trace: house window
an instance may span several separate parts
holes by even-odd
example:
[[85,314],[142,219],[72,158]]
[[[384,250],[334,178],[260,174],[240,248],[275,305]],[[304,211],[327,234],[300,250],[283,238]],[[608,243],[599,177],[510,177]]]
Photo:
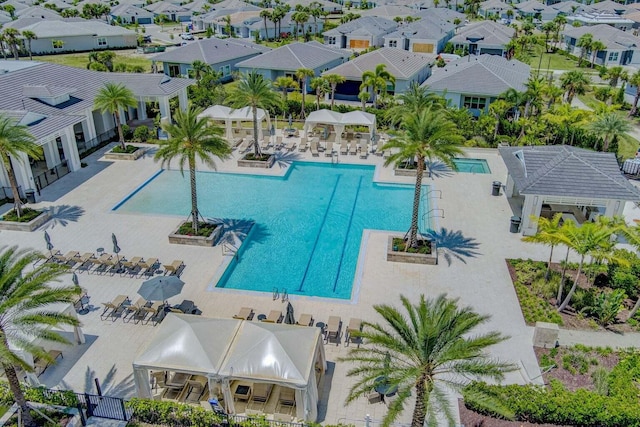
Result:
[[485,109],[486,105],[486,98],[476,97],[471,97],[465,96],[464,99],[464,107],[468,109],[476,109],[481,110]]
[[336,37],[334,36],[330,37],[328,37],[328,44],[335,45],[336,43]]
[[389,47],[396,48],[397,48],[397,40],[390,40],[389,43]]
[[104,37],[99,37],[101,38],[97,38],[97,45],[100,46],[107,46],[107,39]]
[[617,63],[618,59],[619,52],[609,52],[608,60],[609,62],[616,61]]
[[224,75],[229,75],[230,73],[230,65],[226,65],[224,68]]
[[63,49],[64,42],[61,40],[52,40],[52,45],[54,50],[57,49]]
[[221,66],[219,69],[220,73],[223,75],[225,75],[225,71],[224,66]]

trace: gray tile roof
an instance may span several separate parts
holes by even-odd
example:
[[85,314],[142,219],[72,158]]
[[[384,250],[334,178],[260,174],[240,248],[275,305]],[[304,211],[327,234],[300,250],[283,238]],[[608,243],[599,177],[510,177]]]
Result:
[[439,39],[455,29],[455,25],[447,21],[437,20],[430,16],[403,26],[397,30],[386,35],[385,38],[400,38],[405,36],[411,39]]
[[621,200],[640,200],[640,191],[627,180],[621,173],[614,153],[602,153],[569,146],[529,146],[525,147],[501,147],[499,151],[508,170],[519,192],[523,194]]
[[398,17],[403,17],[411,16],[415,13],[415,9],[402,5],[384,5],[356,12],[362,16],[373,16],[380,17],[393,20],[393,18]]
[[111,10],[111,15],[116,16],[128,15],[132,15],[140,17],[152,17],[154,16],[153,12],[149,11],[133,5],[129,4],[121,4],[114,6]]
[[574,13],[574,7],[576,12],[590,12],[594,10],[592,6],[590,6],[577,2],[573,0],[562,2],[552,5],[551,7],[565,14],[570,14]]
[[462,44],[469,43],[469,40],[481,40],[482,44],[500,46],[507,44],[512,38],[515,31],[514,29],[492,21],[482,21],[472,23],[461,28],[459,28],[458,33],[449,41],[454,44],[458,43]]
[[43,84],[41,85],[25,84],[22,88],[22,93],[24,97],[33,98],[41,98],[56,97],[73,93],[76,89],[67,87],[59,86],[55,86]]
[[483,11],[492,10],[505,10],[512,9],[512,6],[510,4],[503,2],[499,0],[487,0],[482,2],[481,2],[479,6],[480,10],[485,10]]
[[330,62],[340,59],[345,60],[349,58],[350,53],[337,49],[330,48],[315,41],[307,43],[292,43],[243,61],[236,64],[237,67],[263,69],[294,71],[300,68],[305,68],[316,69]]
[[589,33],[593,35],[594,40],[598,40],[604,43],[607,49],[615,50],[623,50],[640,47],[640,38],[628,32],[623,31],[606,24],[597,24],[599,25],[574,27],[567,26],[563,32],[564,35],[573,38],[578,39],[584,34]]
[[264,46],[241,40],[232,38],[222,39],[211,37],[211,38],[199,40],[176,49],[153,56],[152,59],[155,61],[188,64],[190,64],[195,60],[199,60],[209,64],[214,64],[241,58],[269,51],[272,50]]
[[144,8],[156,14],[158,14],[184,13],[183,14],[189,13],[189,10],[184,7],[162,0],[151,4]]
[[551,12],[555,12],[555,9],[552,8],[543,4],[538,1],[534,0],[529,0],[524,2],[515,4],[514,7],[520,11],[526,13],[534,13]]
[[459,93],[498,96],[511,87],[519,91],[526,90],[525,84],[530,76],[530,66],[517,60],[508,60],[498,55],[482,55],[478,57],[468,56],[449,63],[446,67],[434,70],[432,75],[423,83],[429,90],[437,92],[447,91],[453,93]]
[[74,19],[42,20],[32,23],[23,22],[29,24],[20,27],[21,31],[26,30],[31,30],[40,38],[79,36],[84,36],[88,37],[97,36],[110,36],[123,35],[136,36],[135,31],[127,29],[121,26],[109,25],[103,21],[87,20],[76,18]]
[[[29,132],[37,139],[43,138],[74,124],[81,122],[86,117],[78,115],[51,115],[47,116],[41,115],[33,115],[34,114],[23,110],[0,110],[0,114],[10,118],[16,122],[27,126]],[[30,123],[19,123],[30,115],[32,115],[40,119]]]
[[53,10],[49,9],[39,6],[32,6],[25,9],[16,10],[15,15],[18,17],[37,17],[43,19],[55,19],[60,17],[60,14],[59,14]]
[[437,8],[430,8],[421,10],[414,15],[415,17],[426,18],[432,17],[432,19],[450,22],[452,23],[457,18],[464,22],[466,18],[465,14],[443,7]]
[[435,61],[436,55],[430,54],[423,54],[410,52],[395,48],[381,48],[359,56],[345,63],[324,72],[323,75],[335,73],[341,75],[350,80],[360,81],[365,71],[374,71],[377,65],[382,64],[386,64],[386,70],[396,78],[401,80],[410,78],[422,69],[426,67],[430,67]]
[[340,36],[344,34],[375,35],[384,35],[396,29],[398,24],[388,19],[370,16],[365,16],[343,24],[342,24],[335,28],[324,32],[323,36]]
[[591,4],[591,7],[598,11],[612,12],[617,13],[624,13],[631,10],[629,6],[609,0],[607,0],[600,2]]
[[7,13],[2,11],[0,11],[0,24],[4,24],[8,22],[12,21],[12,20],[11,16]]

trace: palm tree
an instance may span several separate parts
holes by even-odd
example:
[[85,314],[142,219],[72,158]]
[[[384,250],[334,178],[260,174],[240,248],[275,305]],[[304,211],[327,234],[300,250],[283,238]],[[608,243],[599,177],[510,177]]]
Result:
[[628,120],[619,115],[614,112],[607,113],[596,116],[596,120],[589,125],[589,130],[603,139],[603,144],[602,151],[608,151],[610,142],[616,137],[625,133],[632,129]]
[[190,104],[186,111],[178,110],[175,115],[175,123],[165,123],[162,127],[170,136],[168,140],[160,140],[159,148],[154,157],[155,160],[162,160],[162,165],[169,164],[175,158],[179,159],[180,169],[184,175],[185,163],[189,169],[191,198],[191,214],[193,234],[198,235],[200,217],[197,200],[196,171],[196,159],[215,169],[214,157],[225,159],[229,157],[231,150],[226,140],[221,136],[223,131],[220,127],[213,124],[205,117],[199,117],[203,110]]
[[635,115],[637,111],[638,103],[640,99],[640,70],[638,70],[629,78],[628,83],[636,88],[636,92],[634,96],[634,100],[632,104],[632,107],[627,117],[631,117]]
[[291,77],[285,76],[281,76],[276,79],[273,86],[281,90],[282,92],[282,99],[285,104],[287,100],[288,89],[294,89],[298,88],[298,83]]
[[598,40],[594,40],[591,44],[591,49],[592,53],[591,58],[591,68],[593,68],[595,64],[597,53],[606,49],[606,45],[600,41]]
[[545,53],[549,53],[549,40],[552,32],[554,32],[556,28],[556,23],[552,21],[551,21],[544,23],[541,28],[544,34],[545,48]]
[[365,89],[361,88],[358,97],[361,102],[361,108],[364,113],[366,110],[366,104],[370,97],[370,96],[369,92]]
[[564,94],[564,90],[554,84],[549,84],[544,88],[543,92],[547,99],[547,109],[549,109],[556,103],[561,101],[562,97]]
[[137,99],[130,89],[120,83],[107,82],[98,92],[94,100],[94,106],[103,113],[108,112],[114,115],[119,137],[120,146],[124,151],[126,148],[124,141],[124,136],[120,119],[120,109],[137,106]]
[[346,78],[339,74],[331,73],[324,76],[325,80],[329,83],[331,91],[331,102],[330,107],[332,111],[334,108],[335,94],[338,84],[345,82]]
[[370,88],[373,99],[374,107],[378,105],[377,101],[379,93],[386,93],[388,84],[395,85],[395,77],[386,70],[386,64],[378,64],[374,71],[369,70],[364,72],[362,76],[362,83],[360,89],[366,88]]
[[593,42],[593,34],[587,33],[581,36],[577,42],[576,46],[581,48],[581,51],[578,63],[581,65],[585,58],[587,54],[591,50]]
[[494,117],[496,121],[494,129],[493,138],[494,142],[496,140],[499,132],[500,126],[500,121],[507,112],[511,109],[511,105],[503,99],[498,99],[489,105],[489,111]]
[[208,73],[212,71],[211,66],[203,61],[199,60],[194,60],[191,64],[191,70],[196,81],[200,81],[203,76]]
[[[640,249],[640,225],[638,225],[631,227],[625,225],[621,227],[621,229],[626,238],[627,242],[631,245],[637,250]],[[628,315],[627,320],[632,319],[640,308],[640,295],[638,295],[637,299],[633,307],[630,311]]]
[[14,208],[18,219],[22,214],[22,202],[20,198],[15,172],[12,165],[12,160],[20,162],[24,155],[28,156],[35,159],[41,159],[43,155],[42,149],[36,143],[35,139],[28,130],[26,126],[17,124],[14,120],[4,115],[0,114],[0,159],[7,173],[11,188],[14,201]]
[[563,243],[561,235],[561,229],[562,213],[557,213],[550,219],[543,217],[536,217],[531,219],[536,222],[538,227],[537,233],[535,235],[523,237],[522,240],[531,243],[538,243],[550,246],[550,254],[546,272],[545,273],[545,281],[549,282],[550,276],[550,270],[553,254],[554,247],[559,244]]
[[560,32],[564,30],[567,20],[565,16],[563,15],[557,15],[553,20],[553,21],[556,25],[554,39],[556,42],[560,40]]
[[328,81],[323,77],[315,77],[311,79],[310,85],[313,90],[315,90],[316,96],[317,110],[321,109],[320,108],[320,103],[325,94],[330,91],[330,85]]
[[10,27],[5,29],[4,29],[3,33],[5,42],[11,50],[16,60],[19,60],[19,54],[18,43],[20,34],[21,34],[19,30],[14,28]]
[[261,155],[258,140],[258,108],[262,109],[267,113],[271,107],[277,106],[281,103],[277,93],[273,90],[270,81],[264,79],[263,75],[255,71],[252,71],[247,74],[242,76],[237,85],[228,97],[228,101],[233,108],[242,108],[248,106],[251,108],[253,116],[254,144],[254,156],[259,159]]
[[315,76],[314,70],[307,68],[298,68],[295,74],[300,84],[301,92],[301,111],[300,115],[301,119],[305,119],[306,115],[305,108],[305,98],[307,91],[307,79]]
[[404,117],[413,112],[419,112],[429,107],[436,109],[446,107],[446,100],[442,97],[433,93],[428,92],[428,88],[412,82],[407,90],[401,94],[396,96],[398,103],[387,110],[384,114],[390,122],[395,125],[400,125]]
[[605,76],[609,79],[609,86],[616,88],[620,79],[624,81],[628,79],[628,75],[622,66],[615,66],[608,69]]
[[[350,390],[345,403],[351,403],[371,391],[382,378],[389,387],[397,388],[397,399],[390,405],[382,423],[383,427],[391,425],[407,405],[415,398],[411,427],[420,427],[437,424],[436,417],[442,415],[446,418],[450,425],[454,424],[453,414],[447,398],[447,390],[459,392],[471,379],[483,379],[502,380],[505,373],[516,369],[513,365],[487,357],[487,348],[504,341],[506,337],[495,331],[481,333],[476,329],[489,321],[489,316],[476,314],[470,307],[459,307],[457,301],[441,295],[433,299],[426,299],[423,294],[414,305],[407,297],[400,295],[403,310],[386,304],[374,305],[374,310],[384,319],[383,323],[364,322],[363,331],[356,333],[369,345],[350,349],[348,355],[340,360],[356,365],[347,372],[347,376],[358,378]],[[493,407],[507,417],[512,416],[496,405]],[[488,401],[493,400],[488,396],[483,396]]]
[[77,317],[61,313],[51,305],[62,303],[71,303],[80,292],[79,286],[48,286],[50,282],[58,281],[67,270],[66,266],[54,263],[33,263],[43,259],[42,255],[34,251],[26,250],[19,250],[15,246],[0,251],[0,349],[0,363],[8,381],[10,390],[16,403],[22,410],[23,423],[27,426],[35,425],[19,381],[16,371],[16,366],[30,373],[34,368],[24,360],[20,353],[21,350],[50,362],[52,357],[35,342],[41,340],[59,343],[69,344],[66,338],[51,329],[65,325],[79,326]]
[[524,95],[526,100],[524,115],[525,119],[530,115],[535,115],[540,113],[543,93],[545,89],[546,83],[545,79],[542,77],[531,77],[525,84],[526,90]]
[[314,21],[315,35],[317,38],[319,35],[319,29],[317,19],[323,16],[323,11],[322,6],[319,2],[315,1],[312,1],[309,5],[309,9],[308,11]]
[[425,160],[431,160],[438,159],[455,170],[454,157],[463,153],[459,146],[464,138],[460,135],[458,126],[448,118],[446,111],[438,108],[429,107],[421,111],[417,111],[407,114],[402,123],[404,132],[400,137],[392,139],[384,146],[382,150],[395,149],[399,150],[385,161],[385,165],[401,163],[407,159],[417,159],[417,167],[412,216],[407,247],[418,248],[418,229],[419,209]]
[[32,60],[32,40],[37,40],[37,36],[36,33],[30,30],[25,30],[22,32],[22,36],[27,40],[27,44],[29,53],[30,60]]
[[298,30],[300,25],[302,25],[303,33],[304,31],[304,25],[309,19],[309,15],[307,12],[303,11],[297,11],[292,14],[292,19],[295,23],[295,33],[296,31],[295,38],[297,41],[298,37]]
[[[269,39],[267,24],[267,20],[271,20],[271,11],[267,10],[268,9],[264,9],[262,10],[261,10],[259,15],[262,19],[263,17],[265,32],[265,41],[268,41]],[[275,39],[275,35],[274,33],[274,37]]]
[[567,103],[571,104],[573,97],[577,94],[584,94],[591,82],[590,78],[581,71],[573,70],[565,73],[560,77],[561,87],[565,90]]

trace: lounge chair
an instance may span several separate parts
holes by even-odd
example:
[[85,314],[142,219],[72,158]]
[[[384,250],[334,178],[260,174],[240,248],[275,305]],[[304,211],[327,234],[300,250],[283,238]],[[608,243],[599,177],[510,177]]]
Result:
[[282,318],[282,311],[278,310],[271,310],[268,316],[264,319],[262,319],[263,322],[274,323],[280,323],[280,322]]
[[246,307],[242,307],[238,313],[232,317],[235,319],[250,320],[252,319],[254,315],[254,311],[252,308]]
[[271,145],[270,140],[269,138],[265,138],[260,142],[260,146],[261,150],[267,150],[270,146]]
[[382,148],[384,145],[379,141],[376,145],[375,155],[380,156],[382,156],[384,151]]
[[281,149],[283,145],[283,138],[280,134],[279,136],[276,136],[275,149]]
[[[301,152],[306,152],[308,145],[307,138],[305,137],[303,137],[298,145],[298,151]],[[312,141],[313,143],[313,138]]]
[[149,306],[144,306],[143,309],[146,313],[145,319],[147,324],[150,321],[154,321],[156,325],[158,323],[163,319],[165,314],[164,307],[164,303],[159,301],[154,303]]
[[357,145],[355,141],[351,141],[349,145],[349,154],[352,155],[356,155],[357,153]]
[[288,140],[284,145],[284,149],[291,152],[292,151],[293,151],[296,145],[295,140]]
[[348,145],[347,141],[342,140],[340,147],[340,154],[343,155],[347,155],[348,153]]
[[125,305],[129,300],[128,296],[124,295],[119,295],[110,302],[104,303],[101,304],[105,307],[103,312],[101,315],[102,318],[111,317],[115,319],[117,317],[125,310]]
[[204,392],[206,385],[206,378],[205,382],[194,380],[188,380],[183,392],[183,397],[178,400],[182,400],[186,403],[194,404],[199,402]]
[[149,258],[147,259],[139,262],[138,265],[141,269],[140,273],[145,275],[148,276],[152,276],[155,272],[159,263],[157,258]]
[[359,149],[360,153],[359,157],[362,159],[366,159],[368,156],[368,145],[366,141],[362,139],[360,140]]
[[99,273],[105,273],[112,265],[110,261],[112,257],[110,254],[104,253],[97,258],[91,258],[89,261],[96,267],[92,272]]
[[249,138],[244,138],[240,145],[238,147],[238,151],[241,153],[243,153],[247,151],[252,143],[252,140]]
[[128,320],[135,319],[139,312],[143,312],[146,318],[147,312],[142,308],[148,303],[145,299],[140,297],[135,303],[129,305],[125,305],[123,315],[123,321],[127,320],[127,315],[131,314]]
[[39,376],[52,364],[56,363],[58,357],[63,358],[63,354],[61,351],[52,349],[47,351],[41,347],[42,352],[46,352],[46,357],[35,358],[34,363],[34,367],[36,371],[36,375]]
[[325,157],[332,157],[333,155],[333,142],[330,141],[326,143]]
[[172,275],[179,275],[184,267],[184,262],[181,260],[174,260],[171,264],[165,265],[162,266],[165,268],[166,273],[168,273]]
[[90,253],[88,252],[81,255],[79,255],[75,258],[76,264],[80,264],[77,266],[77,270],[89,270],[94,264],[90,261],[95,258],[95,257],[94,253]]
[[76,251],[69,251],[67,254],[63,255],[59,253],[53,254],[53,259],[60,263],[66,264],[73,260],[73,259],[79,255],[80,254]]
[[137,275],[137,272],[142,269],[139,264],[144,258],[136,256],[131,258],[130,260],[121,260],[121,264],[124,269],[123,273],[133,276]]
[[319,157],[318,144],[317,142],[313,141],[312,141],[310,146],[310,150],[311,152],[313,157]]
[[341,330],[342,324],[340,316],[330,316],[328,320],[325,341],[327,343],[333,340],[338,345],[340,340]]
[[299,318],[296,324],[300,326],[312,326],[313,324],[313,319],[312,315],[308,314],[302,314]]
[[262,410],[270,396],[271,392],[273,388],[273,384],[263,383],[254,383],[252,389],[252,394],[250,400],[248,409],[253,409],[254,403],[258,403]]
[[362,342],[362,338],[358,336],[353,336],[352,333],[357,331],[359,333],[362,329],[362,323],[361,319],[355,318],[351,318],[348,327],[346,328],[345,345],[347,346],[351,343],[356,343],[358,347]]
[[296,403],[295,400],[295,390],[290,388],[285,387],[281,387],[278,398],[278,402],[276,406],[276,414],[284,415],[289,417],[289,421],[291,421],[292,413]]

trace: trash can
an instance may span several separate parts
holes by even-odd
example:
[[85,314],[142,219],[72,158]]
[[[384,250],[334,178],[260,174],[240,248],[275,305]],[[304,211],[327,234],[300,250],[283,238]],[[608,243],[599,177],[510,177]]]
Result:
[[494,181],[492,185],[492,196],[499,196],[500,194],[501,182],[497,181]]
[[521,222],[521,218],[518,216],[512,216],[510,220],[510,232],[513,233],[518,233],[519,231],[520,226]]
[[25,198],[26,198],[28,203],[36,203],[35,192],[35,190],[29,189],[27,190],[25,190]]

